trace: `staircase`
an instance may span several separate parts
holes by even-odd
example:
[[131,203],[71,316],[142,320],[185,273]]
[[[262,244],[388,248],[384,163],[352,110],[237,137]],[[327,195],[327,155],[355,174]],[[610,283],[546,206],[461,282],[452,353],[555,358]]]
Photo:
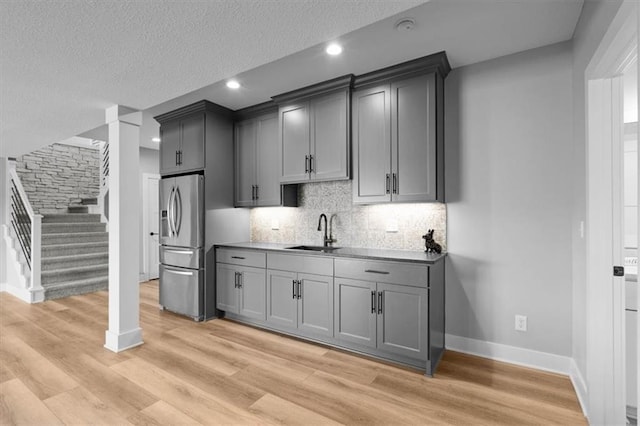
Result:
[[45,291],[44,296],[46,300],[93,292],[108,289],[108,235],[105,224],[100,222],[100,214],[89,214],[87,205],[74,205],[69,207],[69,213],[44,215],[42,222],[41,271],[41,284]]

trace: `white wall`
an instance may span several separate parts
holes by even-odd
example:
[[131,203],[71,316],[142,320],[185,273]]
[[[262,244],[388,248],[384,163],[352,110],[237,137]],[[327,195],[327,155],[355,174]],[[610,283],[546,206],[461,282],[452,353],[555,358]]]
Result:
[[144,225],[144,214],[146,210],[143,205],[145,198],[142,193],[143,189],[143,174],[159,174],[159,152],[160,151],[141,147],[139,160],[140,160],[139,182],[140,192],[140,204],[139,235],[140,242],[139,247],[139,270],[141,276],[147,273],[147,267],[148,263],[144,253],[144,249],[146,242],[146,231]]
[[[446,186],[448,217],[448,255],[446,263],[446,326],[448,334],[564,356],[571,355],[571,221],[572,107],[571,44],[564,43],[528,51],[453,70],[446,79]],[[528,332],[519,332],[514,330],[515,313],[528,316]]]
[[572,318],[573,328],[572,357],[575,361],[578,369],[583,378],[587,378],[586,363],[586,249],[585,240],[580,233],[580,222],[586,219],[586,107],[585,97],[586,89],[584,76],[586,68],[620,6],[621,0],[599,1],[587,0],[584,4],[581,16],[574,33],[573,46],[573,148],[571,164],[569,170],[572,174],[572,215],[571,228],[572,236],[573,314]]
[[[0,231],[1,233],[1,226],[7,224],[6,215],[7,207],[6,203],[7,197],[7,180],[8,166],[7,159],[3,157],[0,157]],[[2,290],[7,282],[6,257],[8,252],[8,248],[5,245],[4,237],[0,234],[0,247],[2,247],[2,253],[0,256],[0,291]]]

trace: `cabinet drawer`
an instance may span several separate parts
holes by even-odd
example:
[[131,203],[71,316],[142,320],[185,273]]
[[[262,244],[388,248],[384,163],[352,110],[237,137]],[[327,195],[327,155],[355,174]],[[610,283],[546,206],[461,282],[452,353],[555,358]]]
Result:
[[335,276],[360,280],[401,284],[417,287],[428,287],[429,279],[429,270],[428,266],[409,263],[375,261],[351,259],[337,258],[335,261]]
[[292,271],[312,274],[332,276],[334,269],[333,258],[313,256],[293,255],[274,253],[268,253],[267,260],[268,268],[277,270]]
[[249,250],[241,250],[217,249],[217,262],[246,266],[265,268],[266,264],[266,256],[264,252],[253,251]]

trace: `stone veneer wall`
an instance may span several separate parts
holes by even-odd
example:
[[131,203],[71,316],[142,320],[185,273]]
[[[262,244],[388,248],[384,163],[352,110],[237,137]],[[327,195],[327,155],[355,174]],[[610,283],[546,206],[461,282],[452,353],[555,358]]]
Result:
[[[424,241],[421,237],[430,229],[435,229],[434,238],[446,251],[446,205],[441,203],[357,205],[352,204],[352,181],[337,181],[331,182],[303,184],[299,186],[299,207],[295,208],[280,207],[264,208],[254,208],[251,212],[251,240],[263,242],[310,244],[321,245],[323,240],[323,233],[317,231],[319,216],[323,212],[329,217],[335,213],[333,232],[334,238],[337,238],[336,246],[414,250],[424,250]],[[387,232],[387,228],[397,224],[397,232]],[[272,230],[274,222],[278,222],[279,230]]]
[[16,169],[29,200],[35,212],[40,214],[53,213],[64,213],[70,203],[78,202],[83,198],[97,197],[99,193],[99,180],[100,168],[99,150],[79,147],[62,144],[53,144],[17,158]]

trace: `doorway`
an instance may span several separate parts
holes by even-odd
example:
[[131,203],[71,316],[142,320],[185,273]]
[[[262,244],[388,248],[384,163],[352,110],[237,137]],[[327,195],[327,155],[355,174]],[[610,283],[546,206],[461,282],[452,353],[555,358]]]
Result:
[[[638,38],[638,6],[636,2],[623,3],[586,71],[587,87],[587,283],[587,375],[589,403],[589,421],[593,424],[626,424],[628,415],[632,424],[638,395],[630,392],[630,386],[638,387],[631,366],[637,366],[637,354],[628,351],[627,342],[637,345],[628,335],[630,325],[625,307],[626,286],[624,274],[620,268],[628,254],[625,247],[625,233],[632,231],[625,224],[624,216],[631,211],[625,208],[630,198],[625,199],[624,165],[625,161],[624,76],[630,73],[637,62]],[[637,88],[636,84],[635,110],[637,123]],[[634,219],[637,225],[637,206]],[[637,240],[634,249],[637,259]],[[635,188],[637,202],[637,184]]]
[[144,210],[143,214],[145,226],[143,226],[144,238],[144,257],[146,269],[145,279],[150,280],[159,278],[159,184],[160,176],[156,174],[143,174],[143,192]]

